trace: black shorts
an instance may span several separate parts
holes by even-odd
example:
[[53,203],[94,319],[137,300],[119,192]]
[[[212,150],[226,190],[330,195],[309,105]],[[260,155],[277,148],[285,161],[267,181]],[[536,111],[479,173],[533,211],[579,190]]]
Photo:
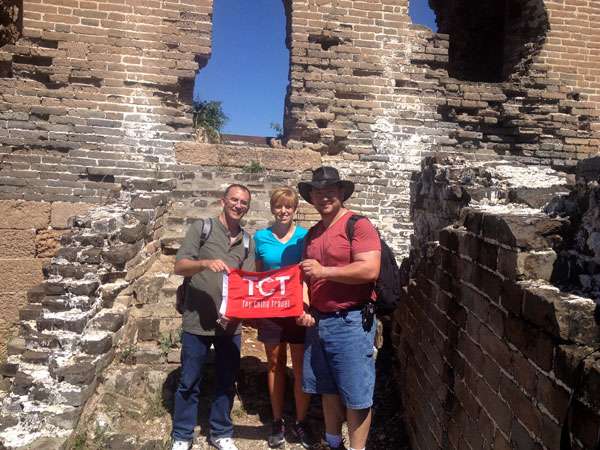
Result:
[[257,319],[258,339],[261,342],[268,344],[288,343],[293,344],[304,344],[306,331],[306,327],[297,325],[294,317],[285,317],[283,318],[269,318]]

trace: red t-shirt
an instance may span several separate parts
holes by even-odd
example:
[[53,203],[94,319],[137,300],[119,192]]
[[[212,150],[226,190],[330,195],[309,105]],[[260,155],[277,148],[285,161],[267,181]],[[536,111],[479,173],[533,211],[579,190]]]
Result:
[[[322,265],[327,267],[334,266],[338,267],[347,265],[351,263],[353,254],[377,250],[381,250],[380,239],[378,233],[369,221],[363,219],[356,221],[351,245],[347,237],[346,228],[347,221],[354,213],[348,212],[326,230],[321,221],[312,233],[310,244],[305,243],[303,251],[303,259],[315,259]],[[358,304],[363,304],[374,298],[373,283],[369,283],[354,285],[321,279],[320,280],[310,279],[310,292],[311,304],[322,312],[331,312],[345,309]]]

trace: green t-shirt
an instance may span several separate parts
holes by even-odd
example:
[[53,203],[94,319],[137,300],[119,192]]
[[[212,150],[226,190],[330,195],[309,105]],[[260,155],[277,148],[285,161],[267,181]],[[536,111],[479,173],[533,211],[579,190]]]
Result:
[[[241,320],[232,320],[226,328],[217,323],[218,315],[222,300],[223,272],[215,273],[209,270],[205,270],[194,275],[186,289],[183,318],[183,331],[198,335],[229,335],[241,333]],[[254,240],[250,239],[250,246],[247,257],[242,240],[243,234],[240,230],[234,242],[231,244],[231,234],[218,218],[212,218],[212,231],[208,238],[202,245],[200,244],[203,220],[196,221],[190,227],[176,256],[176,261],[184,259],[194,260],[221,259],[231,268],[240,268],[247,271],[254,271],[255,263],[254,255],[255,251]]]

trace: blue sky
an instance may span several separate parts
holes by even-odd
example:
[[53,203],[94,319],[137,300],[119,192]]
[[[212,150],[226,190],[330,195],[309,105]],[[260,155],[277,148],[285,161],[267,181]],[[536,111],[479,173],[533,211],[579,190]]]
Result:
[[[214,0],[213,21],[213,42],[212,55],[206,67],[202,69],[196,77],[194,96],[195,100],[213,100],[222,101],[222,107],[229,120],[223,130],[223,133],[264,136],[272,136],[278,134],[270,127],[271,121],[283,125],[283,109],[288,82],[289,52],[285,46],[285,15],[282,0]],[[410,14],[414,22],[427,25],[435,29],[435,17],[427,4],[427,0],[410,0]]]

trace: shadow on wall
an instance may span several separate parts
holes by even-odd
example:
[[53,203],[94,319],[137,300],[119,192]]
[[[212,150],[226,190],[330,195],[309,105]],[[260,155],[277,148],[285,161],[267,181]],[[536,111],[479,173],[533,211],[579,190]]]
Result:
[[[23,0],[0,0],[0,47],[9,44],[15,44],[22,34],[23,22]],[[0,66],[0,77],[6,76],[2,72],[2,68]]]
[[430,0],[429,2],[436,14],[440,33],[448,34],[450,38],[448,72],[451,77],[468,81],[498,82],[507,80],[514,72],[522,72],[539,50],[549,28],[549,22],[543,0],[528,0],[521,2],[514,0]]

